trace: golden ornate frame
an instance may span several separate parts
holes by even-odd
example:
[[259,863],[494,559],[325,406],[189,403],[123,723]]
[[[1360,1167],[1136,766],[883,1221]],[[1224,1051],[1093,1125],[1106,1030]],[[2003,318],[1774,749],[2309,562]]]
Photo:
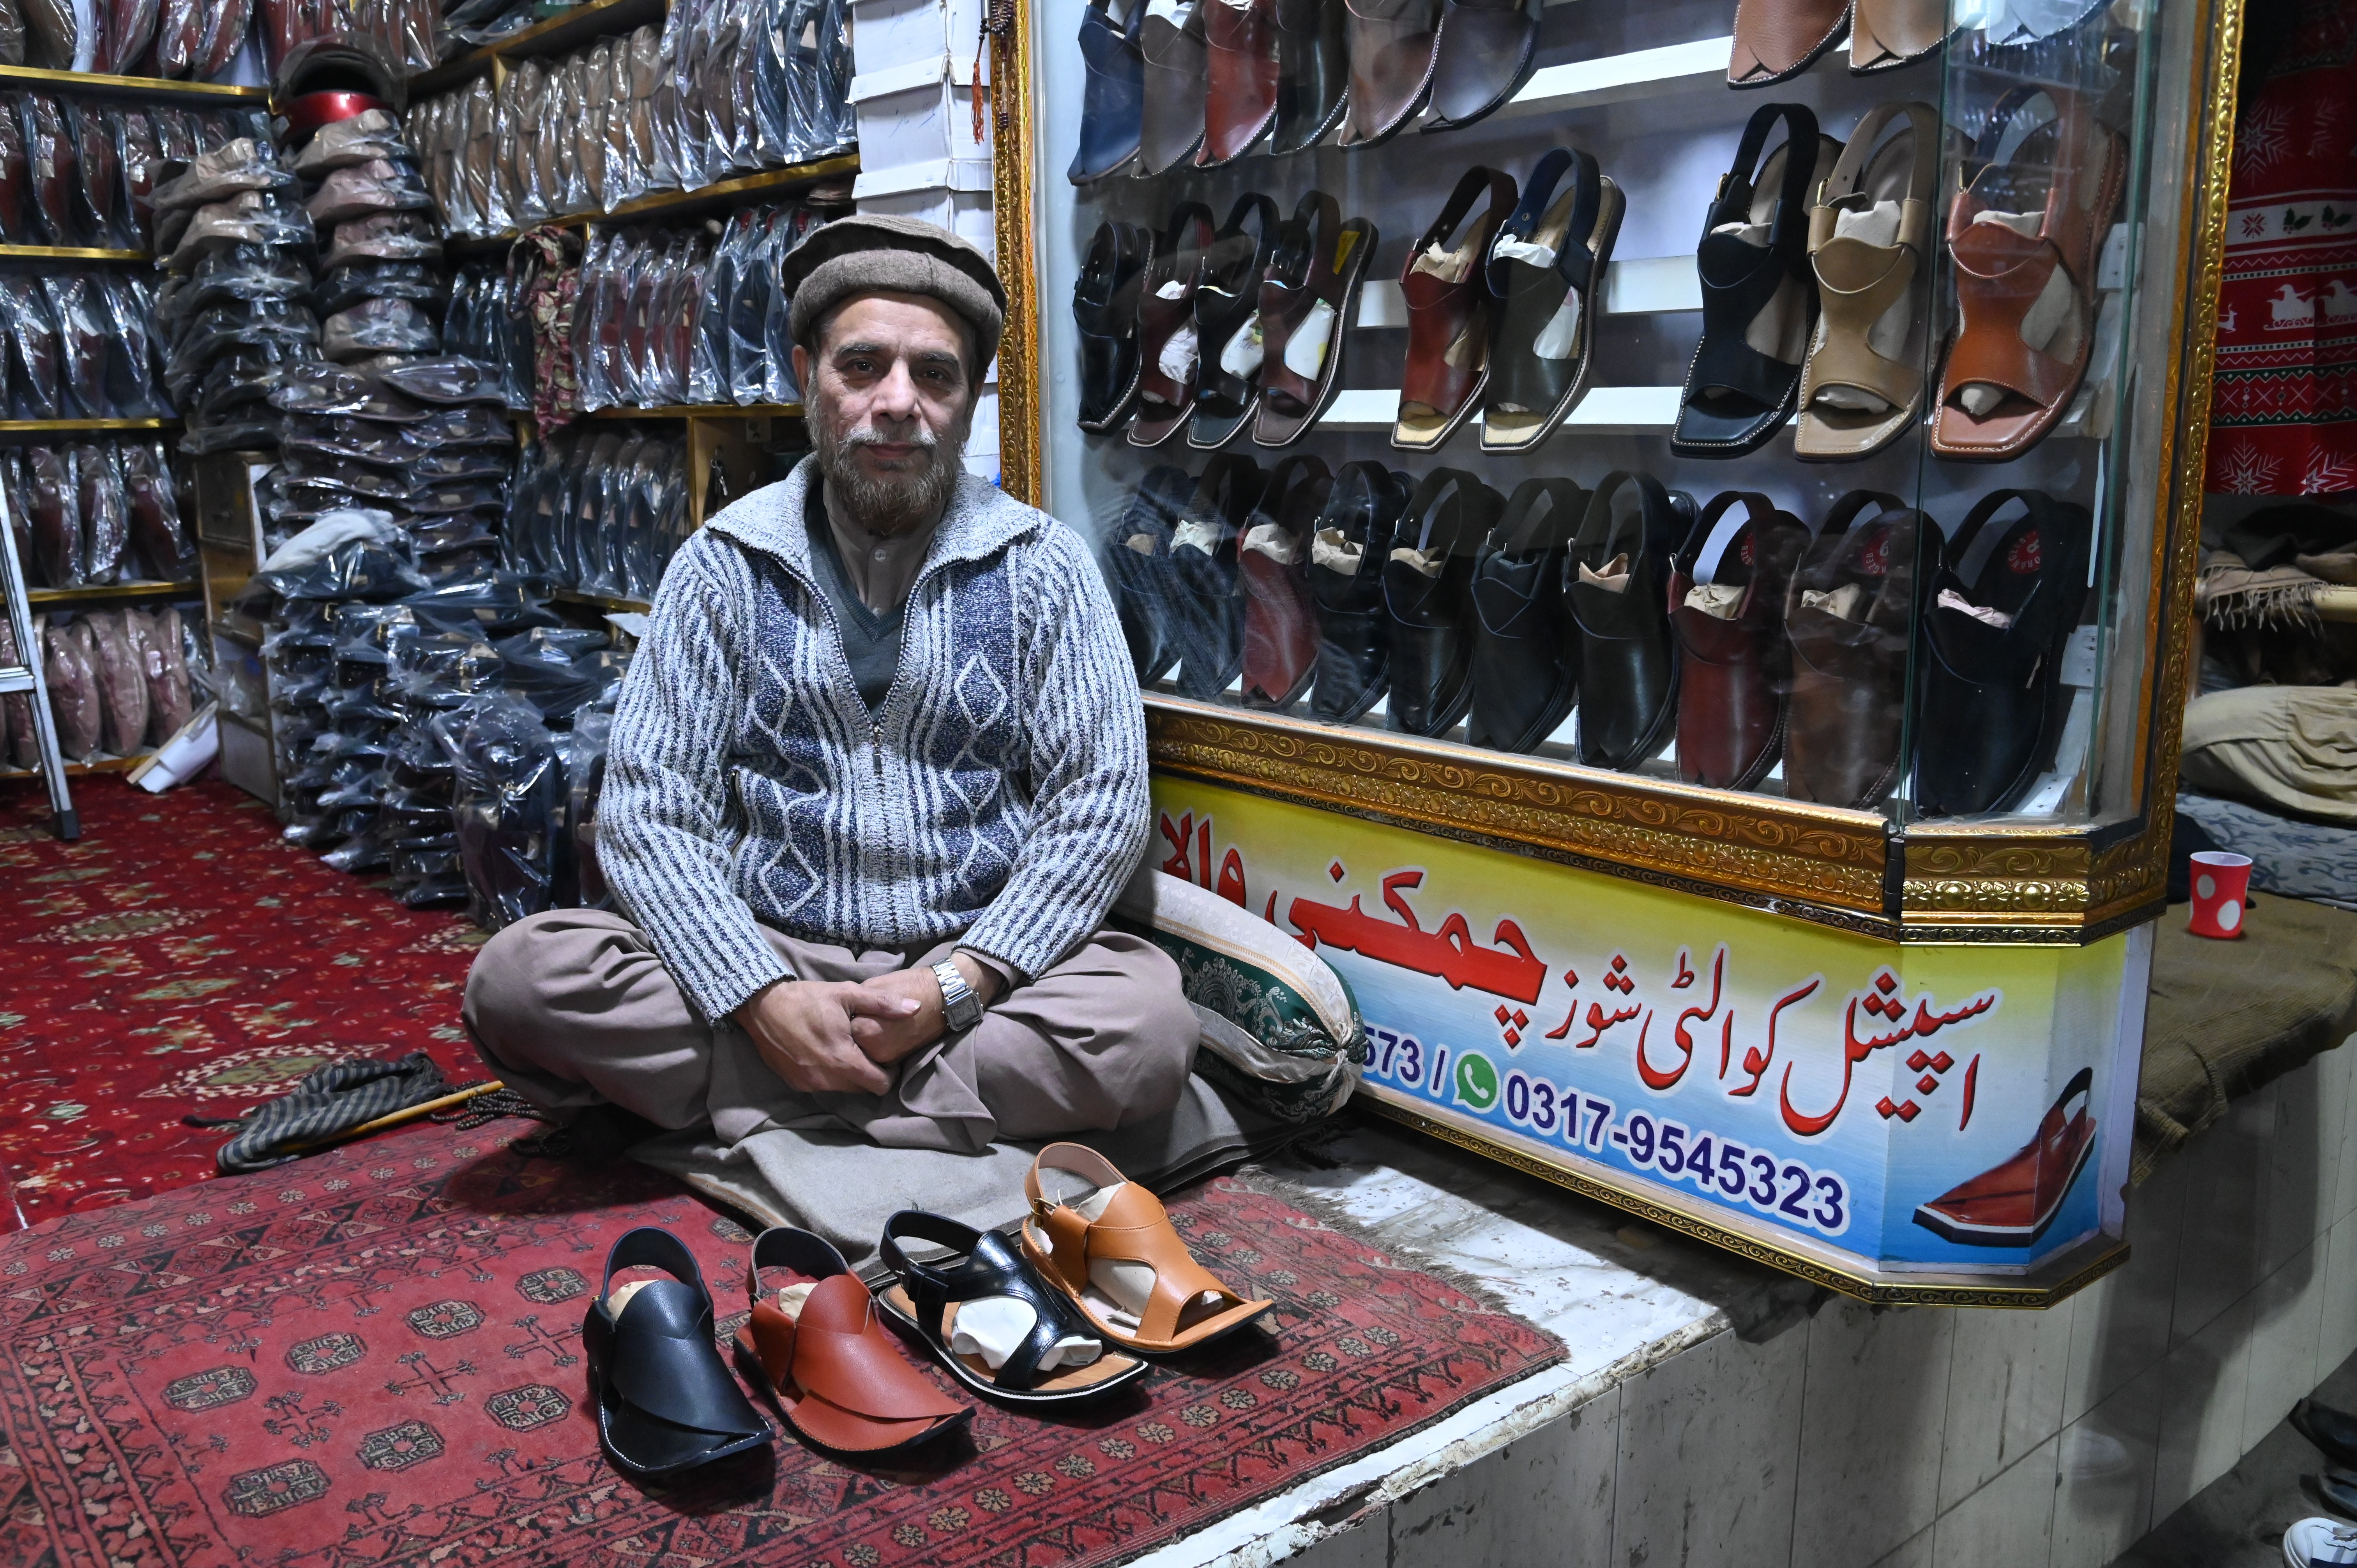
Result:
[[[1157,769],[1439,834],[1470,840],[1899,941],[2091,943],[2155,916],[2162,907],[2182,712],[2192,645],[2192,607],[2242,19],[2237,0],[2207,0],[2191,41],[2191,177],[2185,182],[2173,320],[2181,326],[2158,403],[2160,488],[2144,616],[2152,662],[2145,671],[2134,774],[2145,808],[2126,821],[2082,829],[1891,825],[1878,814],[1689,787],[1476,748],[1148,695],[1149,754]],[[998,263],[1010,296],[1010,322],[999,365],[1002,483],[1009,495],[1037,502],[1042,485],[1035,145],[1028,10],[1015,0],[1010,25],[992,34]]]

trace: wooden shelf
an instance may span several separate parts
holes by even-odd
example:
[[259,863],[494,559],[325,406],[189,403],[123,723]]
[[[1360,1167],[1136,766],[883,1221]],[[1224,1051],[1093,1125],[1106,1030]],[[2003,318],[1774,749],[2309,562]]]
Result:
[[28,588],[27,598],[32,606],[87,604],[141,599],[202,598],[202,588],[200,584],[152,581],[63,588]]
[[150,263],[154,258],[150,252],[141,251],[74,247],[59,247],[0,244],[0,260],[74,260]]
[[270,90],[262,86],[243,86],[86,72],[64,71],[17,66],[0,66],[0,83],[17,83],[32,86],[52,86],[88,94],[118,97],[196,100],[208,103],[247,102],[266,104]]
[[[142,752],[126,757],[105,757],[88,763],[68,763],[65,768],[66,776],[70,779],[94,775],[127,773],[153,756],[153,752]],[[37,770],[26,769],[0,769],[0,780],[33,779],[41,777]]]
[[555,602],[577,605],[607,611],[630,613],[647,613],[651,607],[649,602],[558,587],[551,592],[551,596]]
[[500,60],[564,54],[609,34],[630,32],[645,24],[662,22],[666,13],[665,0],[588,0],[524,29],[407,79],[412,102],[466,82],[490,70]]
[[[747,198],[787,191],[839,176],[856,176],[861,166],[856,152],[832,158],[737,177],[689,190],[662,192],[626,203],[606,211],[571,214],[547,220],[566,227],[651,220],[672,216],[690,216]],[[490,235],[448,237],[445,248],[480,249],[511,244],[522,231],[511,230]]]
[[178,419],[155,418],[120,418],[73,420],[0,420],[0,435],[62,434],[83,432],[115,432],[158,431],[178,427]]
[[770,403],[743,405],[721,403],[641,407],[616,405],[596,410],[586,417],[601,420],[662,419],[721,419],[801,418],[804,412],[801,403]]

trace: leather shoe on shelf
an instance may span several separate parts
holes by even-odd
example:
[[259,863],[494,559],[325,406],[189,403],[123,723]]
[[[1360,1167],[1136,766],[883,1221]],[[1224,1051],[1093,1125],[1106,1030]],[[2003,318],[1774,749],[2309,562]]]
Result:
[[[1593,361],[1594,314],[1624,209],[1623,195],[1584,150],[1555,148],[1534,169],[1516,210],[1501,225],[1487,259],[1491,291],[1501,303],[1480,437],[1483,451],[1523,451],[1534,447],[1559,426],[1587,391]],[[1572,184],[1556,194],[1566,172]]]
[[1895,441],[1917,424],[1923,403],[1931,320],[1929,249],[1935,215],[1933,203],[1945,140],[1935,111],[1921,102],[1889,102],[1869,111],[1831,166],[1811,214],[1810,247],[1822,311],[1802,376],[1793,453],[1802,460],[1845,461],[1865,457]]
[[1261,493],[1265,476],[1254,460],[1242,455],[1222,455],[1208,463],[1173,536],[1170,553],[1177,590],[1172,601],[1172,623],[1182,658],[1176,686],[1181,695],[1206,702],[1216,698],[1235,680],[1242,664],[1244,604],[1237,575],[1237,545],[1242,530]]
[[1375,226],[1363,217],[1342,222],[1334,199],[1315,189],[1304,196],[1286,227],[1262,284],[1259,308],[1261,400],[1254,428],[1254,442],[1265,447],[1282,447],[1300,438],[1324,411],[1338,388],[1346,335],[1378,237]]
[[[1734,166],[1721,180],[1696,251],[1703,301],[1703,330],[1685,379],[1670,449],[1679,456],[1727,458],[1742,456],[1765,444],[1781,428],[1793,408],[1819,306],[1809,255],[1811,194],[1841,151],[1840,144],[1819,135],[1814,114],[1803,104],[1770,103],[1755,113],[1742,135]],[[1788,137],[1761,161],[1767,137],[1781,119]]]
[[[1487,383],[1495,306],[1485,264],[1492,237],[1515,206],[1516,187],[1510,175],[1477,166],[1462,177],[1438,217],[1410,248],[1400,279],[1409,315],[1408,345],[1392,445],[1401,450],[1431,451],[1442,445],[1474,411]],[[1487,194],[1487,205],[1478,217],[1470,217],[1475,201]],[[1453,235],[1455,246],[1443,249]]]
[[1943,46],[1948,29],[1948,8],[1943,0],[1854,0],[1848,66],[1853,74],[1868,74],[1904,67],[1936,51]]
[[739,1369],[755,1386],[770,1393],[798,1436],[819,1449],[871,1458],[904,1451],[963,1427],[972,1416],[972,1408],[942,1394],[912,1365],[878,1320],[871,1293],[832,1244],[807,1230],[779,1226],[763,1231],[753,1243],[748,1267],[749,1317],[734,1337]]
[[1140,30],[1144,97],[1141,119],[1141,165],[1144,175],[1157,176],[1191,160],[1204,139],[1208,60],[1204,8],[1222,0],[1133,0],[1146,11]]
[[1067,178],[1076,186],[1087,185],[1130,168],[1139,156],[1144,101],[1143,70],[1140,35],[1146,10],[1145,0],[1133,0],[1126,27],[1117,27],[1109,17],[1110,0],[1091,0],[1082,14],[1078,42],[1086,74],[1081,129]]
[[1303,151],[1320,143],[1340,124],[1347,106],[1349,81],[1348,16],[1345,0],[1276,0],[1275,26],[1277,66],[1276,105],[1271,134],[1271,152],[1280,156]]
[[1314,716],[1329,723],[1353,723],[1385,696],[1390,682],[1390,644],[1381,582],[1413,480],[1377,463],[1361,461],[1347,464],[1338,472],[1325,511],[1316,520],[1307,581],[1318,619],[1318,643],[1311,710]]
[[[1260,376],[1265,357],[1256,320],[1261,303],[1263,280],[1275,252],[1282,225],[1275,202],[1263,194],[1248,193],[1237,199],[1225,224],[1205,252],[1194,300],[1197,347],[1200,360],[1188,442],[1198,450],[1215,450],[1232,439],[1252,421],[1260,399]],[[1215,7],[1225,0],[1208,0]]]
[[1204,254],[1215,238],[1210,210],[1200,203],[1187,202],[1175,211],[1145,271],[1139,301],[1139,363],[1138,406],[1127,435],[1131,446],[1157,447],[1178,432],[1192,411],[1200,366],[1193,301],[1201,275]]
[[[2087,98],[2061,88],[2023,87],[1999,99],[1974,154],[1979,170],[1953,203],[1947,231],[1960,321],[1945,363],[1929,443],[1936,456],[1960,460],[2007,461],[2027,453],[2062,421],[2088,368],[2095,332],[2095,266],[2121,198],[2126,148],[2118,134],[2096,120]],[[2053,106],[2053,116],[2021,134],[2017,122],[2040,102]]]
[[1151,231],[1140,225],[1108,221],[1099,225],[1084,257],[1082,270],[1074,285],[1073,310],[1080,343],[1082,377],[1079,426],[1096,435],[1118,429],[1135,409],[1139,381],[1139,307],[1146,271],[1153,256],[1155,240]]
[[1786,793],[1791,799],[1853,809],[1869,809],[1889,794],[1900,773],[1907,703],[1909,640],[1921,586],[1930,579],[1917,568],[1919,548],[1937,548],[1937,523],[1888,494],[1860,490],[1838,500],[1795,570],[1784,618],[1792,661],[1783,767]]
[[1248,706],[1278,710],[1289,707],[1306,693],[1316,671],[1318,650],[1316,609],[1308,596],[1307,575],[1317,521],[1330,498],[1334,478],[1322,459],[1308,454],[1285,458],[1271,473],[1238,547],[1238,571],[1244,596],[1243,653],[1243,698]]
[[[1937,720],[1918,725],[1914,793],[1919,814],[1929,818],[2012,810],[2053,757],[2067,703],[2061,662],[2083,606],[2092,522],[2085,510],[2034,490],[2000,490],[1981,498],[1943,549],[1944,562],[1933,579],[1924,620],[1921,713]],[[2022,515],[2005,524],[1995,518],[2018,502]]]
[[1225,0],[1205,0],[1204,9],[1208,51],[1205,139],[1195,158],[1198,168],[1218,167],[1242,156],[1268,131],[1275,113],[1279,64],[1276,56],[1275,0],[1245,0],[1240,5]]
[[2357,1468],[2357,1417],[2311,1398],[2303,1398],[2293,1408],[2288,1418],[2290,1424],[2333,1465],[2345,1468]]
[[1789,664],[1782,621],[1790,580],[1811,537],[1804,524],[1755,492],[1727,492],[1711,500],[1674,558],[1668,589],[1671,624],[1680,650],[1677,757],[1681,779],[1706,787],[1749,789],[1772,769],[1782,749]]
[[1119,619],[1142,688],[1158,682],[1179,659],[1183,647],[1174,625],[1174,603],[1179,591],[1170,554],[1176,527],[1194,492],[1195,481],[1181,468],[1166,465],[1150,469],[1131,497],[1107,557],[1114,584]]
[[1461,128],[1480,120],[1505,103],[1528,76],[1534,65],[1539,17],[1536,0],[1445,0],[1437,36],[1433,81],[1428,96],[1428,113],[1420,128],[1427,134]]
[[1585,515],[1588,496],[1568,478],[1534,478],[1516,488],[1476,557],[1470,593],[1474,613],[1472,695],[1467,716],[1467,740],[1472,744],[1519,754],[1532,752],[1557,731],[1569,714],[1578,692],[1579,645],[1560,590],[1569,545]]
[[1473,617],[1470,592],[1476,553],[1499,517],[1503,499],[1471,473],[1444,468],[1428,473],[1409,499],[1382,576],[1393,653],[1388,723],[1394,732],[1430,736],[1445,734],[1462,718],[1472,698]]
[[1566,558],[1564,590],[1581,640],[1578,753],[1582,766],[1623,770],[1638,767],[1659,753],[1669,741],[1676,717],[1679,666],[1667,617],[1672,552],[1692,532],[1696,511],[1691,498],[1641,472],[1609,473],[1592,493],[1578,535]]
[[1397,134],[1423,106],[1431,85],[1440,0],[1346,0],[1350,90],[1338,145],[1351,149],[1377,145]]
[[1850,26],[1850,0],[1738,0],[1728,71],[1729,87],[1754,88],[1770,86],[1801,75],[1847,35]]

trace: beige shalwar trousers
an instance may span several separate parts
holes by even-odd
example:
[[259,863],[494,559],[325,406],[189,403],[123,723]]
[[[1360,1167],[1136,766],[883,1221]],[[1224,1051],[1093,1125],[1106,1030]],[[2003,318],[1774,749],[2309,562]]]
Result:
[[[1200,1036],[1175,963],[1154,944],[1123,931],[1102,930],[1047,972],[1001,996],[971,1030],[948,1036],[903,1059],[886,1095],[809,1094],[790,1088],[763,1064],[750,1037],[728,1022],[707,1023],[695,1013],[640,930],[619,914],[567,908],[534,915],[496,934],[478,954],[466,986],[463,1018],[486,1065],[528,1101],[555,1111],[612,1102],[669,1130],[708,1125],[727,1144],[774,1127],[853,1127],[883,1145],[976,1153],[993,1143],[1114,1129],[1168,1112],[1182,1095]],[[863,950],[804,940],[765,928],[762,933],[792,973],[809,981],[855,981],[950,956],[954,938],[922,949]]]

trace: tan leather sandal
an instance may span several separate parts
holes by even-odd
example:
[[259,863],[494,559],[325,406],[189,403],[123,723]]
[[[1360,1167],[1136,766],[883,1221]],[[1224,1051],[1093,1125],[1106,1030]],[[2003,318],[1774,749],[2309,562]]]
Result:
[[[1025,1181],[1032,1213],[1022,1228],[1022,1249],[1036,1269],[1071,1300],[1097,1332],[1125,1349],[1153,1355],[1196,1348],[1242,1327],[1271,1308],[1272,1300],[1247,1301],[1216,1279],[1193,1258],[1171,1224],[1161,1202],[1102,1156],[1082,1145],[1060,1142],[1041,1150]],[[1074,1200],[1048,1200],[1039,1180],[1042,1167],[1060,1170],[1088,1184],[1092,1190]]]
[[1933,202],[1943,146],[1937,112],[1922,102],[1887,102],[1869,112],[1850,136],[1810,212],[1810,249],[1822,309],[1803,373],[1793,451],[1803,460],[1838,461],[1861,459],[1889,445],[1915,424],[1925,394],[1930,316],[1927,261],[1937,216]]

